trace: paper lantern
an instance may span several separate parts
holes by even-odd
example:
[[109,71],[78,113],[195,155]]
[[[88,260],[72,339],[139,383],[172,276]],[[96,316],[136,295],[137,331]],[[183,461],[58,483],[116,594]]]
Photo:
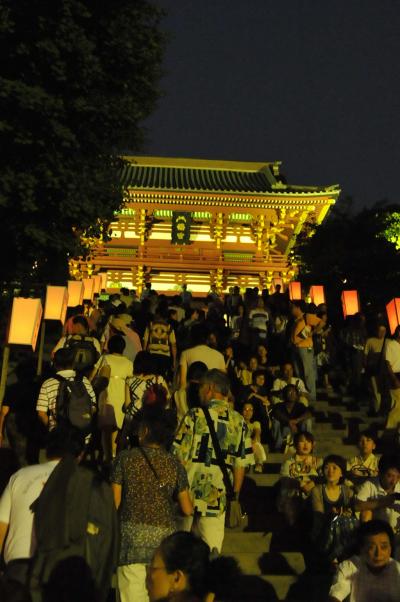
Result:
[[91,278],[86,278],[82,280],[84,288],[83,297],[84,300],[90,300],[90,302],[93,298],[94,292],[94,280]]
[[358,290],[347,290],[342,292],[342,296],[341,298],[342,302],[343,314],[345,318],[348,316],[354,315],[360,311],[360,307],[358,294]]
[[393,335],[396,328],[400,323],[400,298],[395,298],[386,305],[386,308],[388,319],[391,335]]
[[44,317],[45,320],[60,320],[64,325],[68,303],[68,292],[67,287],[47,285],[46,298]]
[[280,285],[280,293],[283,293],[284,291],[284,284],[282,278],[273,278],[272,283],[271,290],[273,294],[274,292],[275,294],[277,285]]
[[16,297],[13,302],[9,332],[8,337],[8,344],[28,345],[35,349],[43,311],[40,299],[36,299]]
[[289,283],[289,294],[290,300],[301,300],[302,296],[301,283],[299,282],[294,281]]
[[83,299],[84,286],[82,281],[68,281],[68,307],[75,307],[78,305],[82,305]]
[[326,302],[325,297],[324,286],[320,285],[315,285],[311,286],[310,291],[311,302],[318,306],[318,305],[327,303]]
[[93,293],[96,294],[100,293],[100,291],[102,287],[102,279],[100,275],[96,275],[92,277],[92,278],[94,282],[94,288]]
[[99,275],[101,279],[101,289],[106,289],[107,283],[108,273],[106,272],[100,272]]

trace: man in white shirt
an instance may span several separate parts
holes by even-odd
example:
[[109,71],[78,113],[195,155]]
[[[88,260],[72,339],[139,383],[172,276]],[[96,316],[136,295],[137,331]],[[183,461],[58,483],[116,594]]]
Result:
[[274,393],[279,393],[289,384],[296,386],[297,390],[299,394],[301,403],[307,406],[309,401],[310,395],[305,386],[304,381],[300,378],[294,376],[294,370],[293,366],[290,362],[286,362],[281,369],[281,373],[280,377],[274,380],[271,392],[274,402],[278,402],[282,401],[282,397],[278,395],[274,395]]
[[6,575],[10,578],[25,583],[29,566],[29,560],[35,552],[35,541],[33,529],[33,521],[34,515],[30,508],[31,504],[38,498],[48,478],[62,457],[69,452],[77,458],[84,450],[84,438],[77,430],[54,429],[48,436],[46,448],[47,462],[41,464],[24,467],[12,475],[0,499],[0,554],[2,550],[6,567]]
[[209,370],[216,369],[226,372],[225,361],[223,354],[207,345],[207,330],[204,324],[194,324],[191,330],[191,338],[193,346],[183,351],[180,358],[179,369],[179,376],[180,388],[185,387],[187,380],[187,368],[193,363],[199,361],[204,363]]
[[360,555],[352,557],[339,564],[338,569],[329,592],[329,602],[342,602],[350,596],[350,602],[398,602],[400,589],[400,564],[391,557],[393,546],[393,533],[389,525],[382,521],[374,520],[361,526],[359,531]]
[[386,340],[384,350],[385,358],[390,384],[391,409],[388,415],[386,427],[388,429],[397,429],[400,424],[400,325],[396,327],[396,328],[392,339]]
[[360,517],[362,522],[367,522],[373,519],[385,520],[393,529],[397,539],[399,539],[400,529],[400,463],[398,457],[394,455],[383,455],[380,459],[378,465],[379,475],[364,482],[361,486],[355,501],[355,510],[361,513]]
[[[56,425],[57,421],[57,409],[56,405],[58,392],[60,385],[60,381],[53,377],[43,381],[39,394],[36,407],[41,422],[51,431]],[[56,374],[61,377],[68,380],[73,380],[77,373],[72,369],[73,359],[73,352],[67,348],[62,348],[57,351],[54,357],[54,363],[56,370]],[[90,381],[84,376],[82,381],[90,397],[92,404],[93,416],[97,407],[96,397]]]

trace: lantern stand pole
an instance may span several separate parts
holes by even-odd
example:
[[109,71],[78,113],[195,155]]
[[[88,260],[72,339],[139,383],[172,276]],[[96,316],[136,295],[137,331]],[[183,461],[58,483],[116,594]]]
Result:
[[7,380],[8,374],[8,369],[10,353],[10,347],[7,343],[4,347],[3,353],[1,373],[0,384],[0,408],[4,399]]
[[45,320],[42,321],[40,336],[38,355],[37,367],[37,371],[36,373],[39,377],[42,373],[43,361],[44,348],[45,336],[46,325],[45,327]]

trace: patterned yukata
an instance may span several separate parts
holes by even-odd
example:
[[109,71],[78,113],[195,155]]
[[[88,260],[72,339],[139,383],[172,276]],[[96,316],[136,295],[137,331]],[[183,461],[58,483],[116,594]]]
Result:
[[[226,508],[226,493],[221,469],[218,464],[204,413],[201,408],[193,408],[186,415],[181,423],[171,452],[180,459],[187,471],[190,489],[193,496],[195,509],[202,517],[216,517],[222,515]],[[237,412],[231,409],[225,400],[210,400],[208,407],[226,464],[232,470],[241,467],[245,468],[254,464],[254,459],[250,434],[247,426],[242,416]]]

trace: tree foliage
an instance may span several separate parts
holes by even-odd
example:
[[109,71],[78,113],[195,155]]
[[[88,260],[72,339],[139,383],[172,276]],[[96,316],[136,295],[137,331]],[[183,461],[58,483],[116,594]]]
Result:
[[298,239],[294,249],[294,255],[299,265],[301,281],[306,285],[324,284],[331,306],[339,306],[341,291],[347,289],[355,289],[359,291],[363,307],[372,306],[381,310],[390,299],[400,295],[400,254],[396,247],[384,234],[396,210],[394,206],[378,204],[372,208],[353,213],[348,205],[339,203],[331,212],[323,224],[317,227],[311,224]]
[[159,30],[160,11],[145,0],[10,0],[0,0],[0,49],[3,59],[0,74],[0,135],[1,139],[0,214],[3,226],[0,247],[2,254],[0,276],[3,280],[56,278],[53,267],[61,261],[65,267],[67,256],[76,254],[79,249],[79,233],[85,230],[94,235],[98,234],[99,219],[108,222],[122,203],[122,192],[119,177],[121,162],[118,156],[122,149],[139,150],[144,134],[141,122],[153,109],[159,94],[157,87],[163,50],[163,37]]

